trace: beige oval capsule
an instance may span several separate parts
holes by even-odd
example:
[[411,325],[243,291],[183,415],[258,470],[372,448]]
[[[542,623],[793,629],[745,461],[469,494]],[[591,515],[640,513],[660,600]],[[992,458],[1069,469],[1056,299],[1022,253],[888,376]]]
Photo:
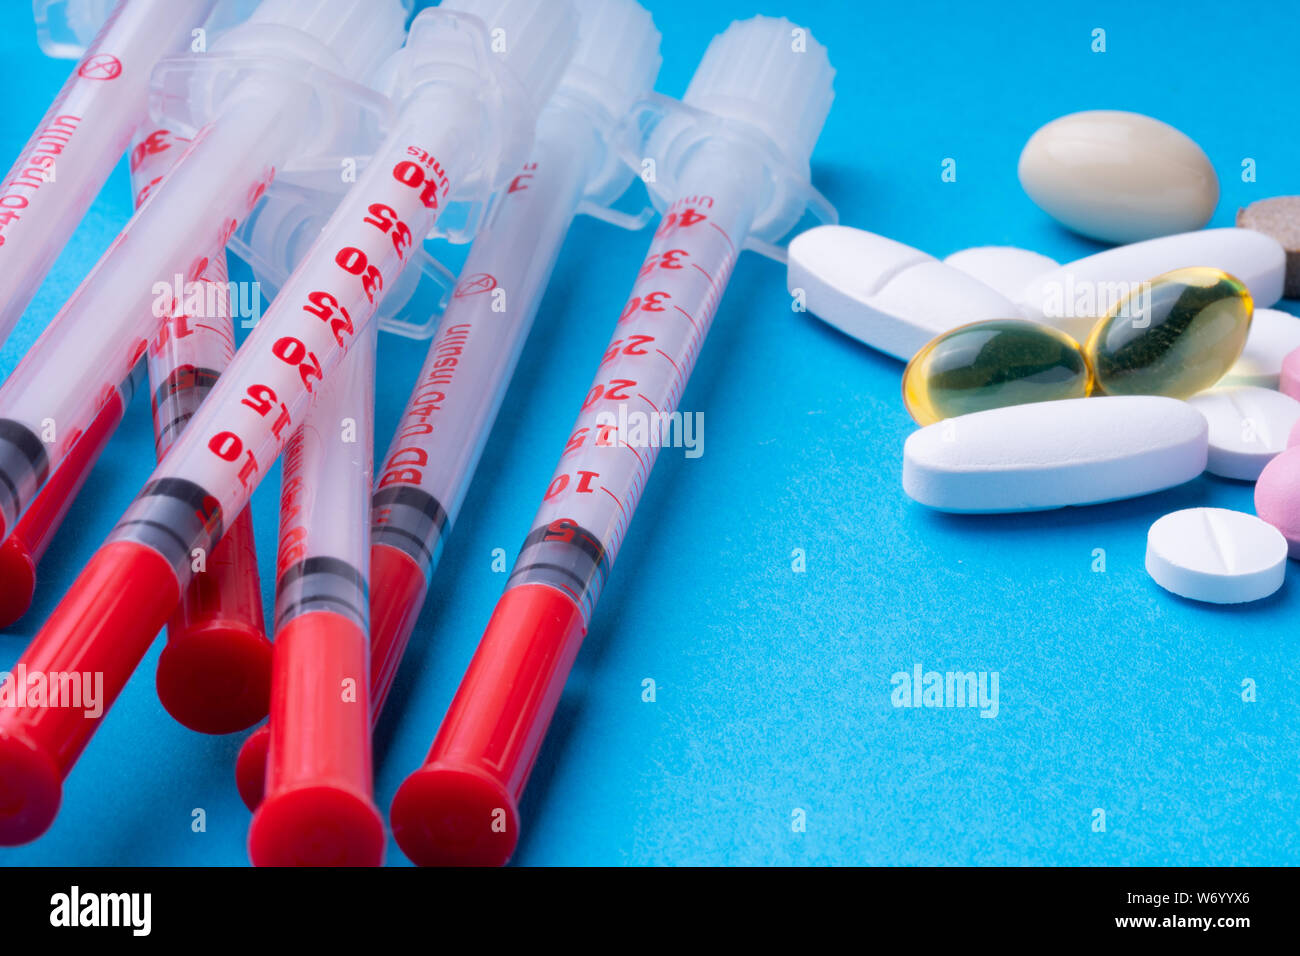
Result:
[[1093,371],[1096,393],[1114,395],[1162,395],[1184,399],[1217,383],[1240,357],[1249,332],[1253,310],[1251,295],[1242,281],[1218,269],[1196,267],[1171,271],[1139,285],[1122,298],[1095,326],[1084,349]]
[[1086,236],[1115,243],[1128,243],[1198,229],[1208,223],[1218,202],[1219,188],[1216,174],[1204,151],[1190,138],[1170,125],[1140,113],[1099,110],[1068,114],[1046,124],[1032,135],[1020,155],[1018,173],[1023,189],[1040,208],[1067,227]]
[[1087,396],[1092,377],[1082,349],[1074,339],[1054,328],[1025,320],[993,320],[966,324],[934,338],[916,354],[905,369],[902,382],[903,400],[912,417],[922,426],[968,413],[1009,406]]

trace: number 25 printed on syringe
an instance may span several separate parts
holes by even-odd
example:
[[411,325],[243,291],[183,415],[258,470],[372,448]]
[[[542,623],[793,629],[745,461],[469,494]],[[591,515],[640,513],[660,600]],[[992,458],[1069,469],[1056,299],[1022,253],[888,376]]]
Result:
[[[321,328],[331,335],[325,346],[345,350],[356,331],[351,315],[335,294],[322,289],[309,292],[300,310],[321,322],[301,338],[291,335],[280,336],[271,344],[271,352],[286,370],[296,370],[303,386],[310,394],[323,375],[320,357],[303,339],[319,338]],[[385,263],[389,251],[385,248],[376,265],[366,250],[354,245],[340,248],[333,257],[340,281],[355,280],[372,311],[384,287]],[[447,188],[447,179],[439,164],[425,152],[409,146],[408,151],[431,169],[428,173],[420,163],[409,160],[397,164],[392,171],[394,181],[417,191],[425,207],[436,212]],[[224,463],[239,463],[238,479],[248,493],[256,485],[263,462],[259,462],[254,443],[241,438],[235,430],[222,430],[208,440],[208,450]],[[288,405],[271,384],[250,385],[240,404],[253,410],[261,422],[268,424],[277,449],[287,439],[292,423]],[[399,264],[404,262],[414,243],[413,231],[390,206],[380,202],[369,204],[363,223],[389,239]]]
[[[675,410],[697,358],[737,252],[731,238],[709,215],[714,200],[707,196],[691,196],[675,202],[665,216],[619,320],[615,337],[610,343],[545,496],[539,520],[523,551],[533,544],[567,545],[568,559],[559,563],[562,567],[589,566],[589,574],[546,574],[545,561],[522,555],[511,584],[540,579],[569,593],[589,611],[618,550],[656,457],[668,418]],[[618,407],[637,403],[655,426],[645,431],[649,440],[639,448],[618,432]],[[626,449],[622,458],[612,460],[596,449]],[[573,583],[580,583],[582,593],[574,592]]]

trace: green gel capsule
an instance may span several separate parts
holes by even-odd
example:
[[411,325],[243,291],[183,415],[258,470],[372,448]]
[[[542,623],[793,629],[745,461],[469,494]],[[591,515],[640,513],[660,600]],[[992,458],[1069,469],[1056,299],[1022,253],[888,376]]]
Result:
[[905,369],[902,382],[904,402],[910,415],[923,426],[948,418],[991,408],[1087,396],[1091,386],[1091,372],[1086,358],[1077,341],[1059,330],[1033,322],[1007,319],[977,322],[955,328],[933,339],[914,356]]
[[1115,395],[1160,395],[1184,399],[1215,384],[1235,364],[1246,342],[1253,313],[1253,301],[1244,282],[1220,270],[1204,266],[1170,271],[1144,283],[1120,300],[1094,327],[1085,348],[1095,376],[1095,393]]

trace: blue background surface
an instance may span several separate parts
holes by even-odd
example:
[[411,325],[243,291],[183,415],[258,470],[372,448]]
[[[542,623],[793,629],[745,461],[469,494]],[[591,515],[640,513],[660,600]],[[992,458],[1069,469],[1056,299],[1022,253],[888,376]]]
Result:
[[[1146,528],[1164,512],[1199,504],[1253,511],[1251,485],[1207,477],[1137,501],[1023,517],[943,517],[911,503],[900,490],[901,445],[912,427],[897,394],[901,365],[792,310],[781,267],[751,254],[741,260],[682,407],[705,412],[704,457],[664,452],[597,613],[523,804],[524,835],[515,861],[527,864],[1248,864],[1300,862],[1296,799],[1300,727],[1296,582],[1262,603],[1228,610],[1192,604],[1158,590],[1142,569]],[[1042,123],[1075,109],[1116,108],[1146,112],[1179,127],[1203,146],[1219,173],[1223,192],[1213,225],[1231,225],[1238,206],[1273,195],[1300,193],[1294,61],[1285,42],[1300,26],[1295,4],[1255,2],[1237,12],[1219,3],[974,4],[648,0],[665,40],[659,91],[679,96],[712,34],[754,12],[794,15],[831,49],[838,95],[814,158],[814,181],[839,208],[841,219],[942,255],[974,244],[1018,244],[1065,261],[1101,248],[1054,225],[1020,191],[1014,169],[1023,142]],[[376,739],[377,801],[385,813],[398,784],[421,761],[506,579],[490,567],[497,547],[513,561],[650,238],[580,219],[572,229]],[[159,641],[69,778],[62,814],[44,839],[0,854],[2,864],[244,864],[248,814],[236,796],[231,769],[242,735],[209,739],[183,730],[160,709],[152,685]],[[0,667],[10,665],[154,467],[148,402],[139,396],[40,570],[39,594],[26,620],[0,636]],[[10,164],[71,67],[38,53],[26,3],[9,0],[0,8],[0,163]],[[6,374],[129,217],[127,171],[119,167],[0,355]],[[926,669],[999,671],[1001,711],[893,709],[890,676],[920,663]],[[424,351],[385,335],[377,415],[385,447]],[[263,568],[273,567],[278,473],[252,499]],[[1089,51],[1094,27],[1107,30],[1106,53]],[[190,832],[192,809],[206,810],[207,832]],[[940,181],[944,158],[957,159],[957,182]],[[1257,161],[1258,181],[1241,182],[1244,157]],[[658,683],[657,702],[641,702],[644,678]],[[1258,702],[1242,702],[1242,680],[1257,682]],[[1092,832],[1093,809],[1106,809],[1107,832]],[[793,549],[805,550],[806,572],[792,571]],[[1092,571],[1095,548],[1106,550],[1106,572]],[[791,829],[795,809],[806,812],[806,833]]]

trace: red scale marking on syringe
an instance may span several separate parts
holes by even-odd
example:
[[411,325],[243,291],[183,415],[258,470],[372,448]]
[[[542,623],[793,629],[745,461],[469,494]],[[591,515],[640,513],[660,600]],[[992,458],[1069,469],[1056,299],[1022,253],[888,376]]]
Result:
[[322,382],[372,316],[384,289],[397,277],[416,241],[430,230],[451,186],[441,162],[421,146],[391,146],[373,168],[386,172],[363,178],[343,201],[324,234],[295,273],[196,416],[186,434],[177,441],[113,537],[140,541],[167,555],[183,579],[187,570],[177,543],[200,546],[192,528],[168,541],[148,530],[196,500],[211,500],[217,521],[206,520],[208,534],[220,536],[222,517],[238,513],[299,425]]
[[[258,475],[255,470],[240,481],[241,462],[230,462],[212,450],[215,436],[237,427],[245,432],[234,440],[258,442],[257,462],[268,468],[290,435],[289,426],[310,405],[312,387],[334,369],[349,339],[373,318],[376,299],[387,280],[395,276],[406,250],[432,229],[452,182],[432,153],[405,143],[426,136],[444,149],[448,167],[458,169],[472,146],[461,133],[461,115],[437,125],[426,111],[416,111],[403,122],[338,208],[319,239],[150,480],[19,660],[31,670],[60,671],[80,668],[103,673],[102,708],[110,708],[168,616],[174,611],[191,576],[191,553],[196,546],[210,550],[220,539],[225,522],[243,509]],[[76,711],[26,707],[0,712],[0,758],[24,760],[22,801],[17,811],[0,804],[0,844],[30,839],[47,827],[57,807],[60,783],[101,722]],[[241,403],[250,386],[284,389],[260,414]],[[331,309],[308,295],[316,291],[329,291],[337,300]],[[317,348],[324,353],[309,361],[308,354]],[[183,171],[180,165],[169,174],[169,181]],[[141,211],[151,209],[160,192]]]
[[158,59],[187,45],[193,25],[204,21],[214,0],[136,0],[115,5],[77,68],[71,74],[0,186],[0,342],[18,319],[128,143],[138,120],[146,112],[150,72]]
[[[235,352],[228,276],[223,246],[215,246],[215,252],[200,260],[204,266],[201,276],[174,288],[171,305],[147,347],[157,451],[160,458],[189,420]],[[133,184],[137,186],[137,205],[142,204],[192,146],[194,141],[164,128],[141,131],[128,155]],[[219,235],[227,239],[234,222],[227,222]],[[260,182],[253,189],[258,196],[264,187]]]
[[[260,197],[276,172],[272,164],[247,172],[237,168],[219,172],[224,184],[239,184],[226,192],[213,183],[206,203],[187,196],[189,208],[171,216],[171,206],[145,202],[0,389],[0,437],[23,449],[21,456],[0,446],[0,471],[13,489],[0,504],[0,532],[7,518],[19,517],[27,509],[50,470],[58,467],[70,448],[67,439],[77,424],[91,421],[97,409],[92,399],[98,388],[114,387],[127,377],[165,317],[182,309],[181,295],[168,302],[151,283],[180,273],[182,283],[202,278],[209,264],[208,251],[223,247],[240,219]],[[186,147],[168,177],[184,176],[176,196],[213,182],[207,171],[231,139],[243,140],[248,132],[233,120],[205,126]],[[59,388],[59,381],[78,380],[82,389]],[[158,236],[177,229],[180,235],[167,242]],[[45,423],[54,423],[55,433],[47,436]],[[186,263],[190,248],[195,257]]]
[[[713,198],[694,194],[671,205],[639,272],[631,294],[550,485],[537,521],[512,578],[511,585],[542,581],[575,597],[589,615],[604,575],[623,541],[658,454],[667,418],[675,413],[721,297],[724,282],[736,260],[736,247],[727,231],[713,221]],[[533,547],[561,541],[574,527],[585,530],[594,541],[580,548],[587,556],[555,561]],[[619,428],[632,414],[643,415],[650,424],[641,433],[649,440],[644,447],[628,443],[631,436],[619,433]],[[577,568],[590,560],[593,570],[584,574]]]
[[[244,729],[266,718],[268,708],[271,648],[266,636],[251,514],[246,508],[224,532],[223,541],[202,561],[203,570],[191,584],[167,624],[167,645],[159,658],[156,682],[160,703],[182,725],[203,733],[224,734]],[[156,451],[160,460],[182,432],[233,357],[235,348],[225,248],[213,247],[201,278],[173,289],[172,307],[149,342],[147,363]],[[191,141],[166,129],[141,128],[128,155],[138,204],[143,202],[168,173]]]
[[[411,228],[387,202],[371,202],[354,235],[334,250],[330,261],[314,267],[320,275],[313,289],[300,301],[295,324],[264,347],[260,357],[264,370],[259,380],[246,388],[237,417],[233,417],[227,428],[210,436],[207,448],[218,461],[239,466],[234,478],[249,492],[288,436],[284,432],[295,424],[290,404],[279,396],[302,398],[304,392],[313,395],[324,374],[322,356],[342,354],[356,332],[352,312],[373,311],[385,285],[395,277],[414,241]],[[436,179],[426,178],[424,168],[409,160],[394,166],[393,179],[400,185],[423,190],[422,200],[430,211],[437,208]],[[269,444],[275,453],[258,458],[258,451]]]

